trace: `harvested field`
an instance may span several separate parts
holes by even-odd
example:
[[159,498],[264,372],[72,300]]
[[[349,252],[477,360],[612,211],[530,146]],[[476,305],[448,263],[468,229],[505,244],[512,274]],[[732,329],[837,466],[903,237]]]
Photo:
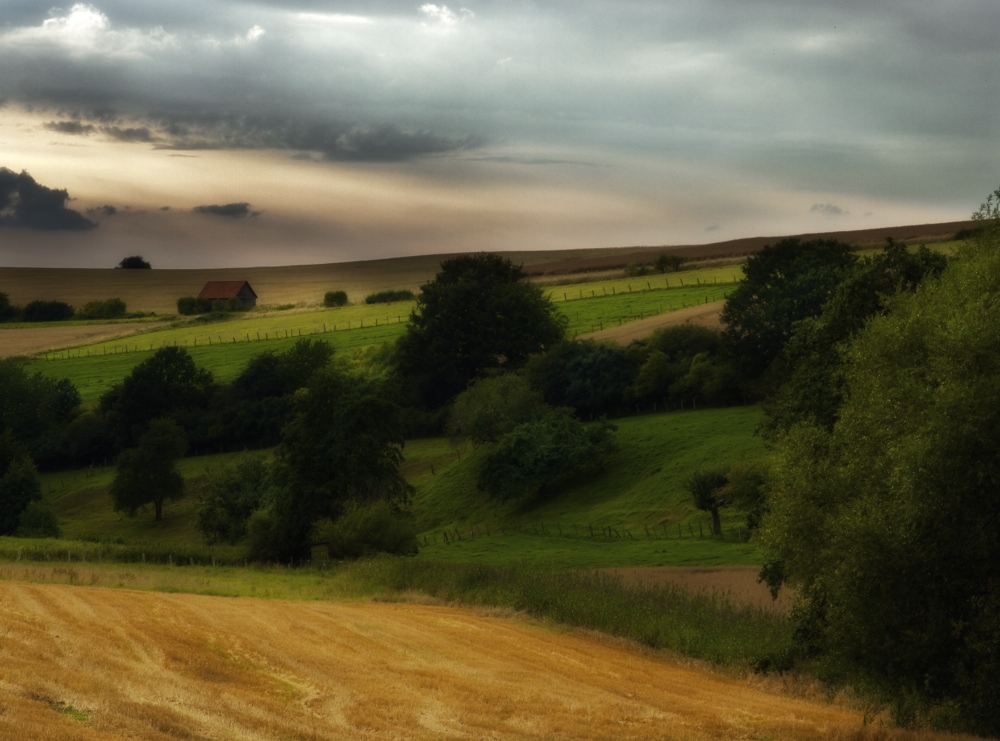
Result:
[[792,598],[786,589],[782,590],[777,600],[772,599],[768,586],[757,582],[760,566],[748,566],[694,567],[638,567],[605,569],[606,572],[619,576],[625,583],[655,586],[674,585],[690,590],[728,598],[735,603],[748,605],[786,614],[792,607]]
[[[370,292],[389,289],[415,289],[435,276],[442,260],[454,256],[439,254],[317,265],[178,270],[155,269],[147,270],[24,268],[0,267],[0,292],[6,292],[14,305],[22,305],[36,299],[59,300],[78,306],[88,301],[118,297],[125,301],[131,311],[175,312],[177,297],[197,294],[206,280],[248,280],[258,294],[258,305],[306,304],[319,305],[326,290],[346,290],[352,302],[359,302]],[[700,245],[633,247],[536,251],[512,251],[503,253],[533,276],[565,275],[621,268],[630,263],[650,263],[663,251],[699,260],[750,254],[783,237],[759,237]],[[836,238],[860,247],[882,247],[887,236],[908,244],[929,243],[951,239],[959,229],[973,227],[976,222],[956,222],[941,224],[905,226],[858,231],[803,235],[803,239],[822,237]]]
[[4,582],[0,589],[0,737],[21,739],[196,738],[631,738],[926,739],[947,737],[889,731],[863,725],[860,710],[782,693],[775,681],[728,677],[607,639],[564,633],[508,617],[459,608],[415,604],[298,602],[227,598]]
[[7,357],[19,355],[30,355],[58,348],[72,347],[116,339],[164,327],[167,322],[145,323],[134,323],[47,326],[36,328],[0,328],[0,357]]
[[613,341],[621,345],[627,345],[633,341],[647,337],[656,329],[690,323],[717,329],[721,326],[719,316],[726,301],[717,301],[677,310],[644,319],[582,335],[582,338]]

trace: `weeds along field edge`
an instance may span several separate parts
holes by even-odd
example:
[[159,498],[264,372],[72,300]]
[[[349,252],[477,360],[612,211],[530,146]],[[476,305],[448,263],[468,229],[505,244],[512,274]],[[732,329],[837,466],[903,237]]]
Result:
[[232,597],[254,597],[295,600],[324,600],[433,601],[511,610],[562,625],[587,629],[631,640],[652,648],[670,650],[722,666],[749,666],[761,658],[780,654],[790,646],[791,628],[786,617],[758,608],[737,604],[723,596],[692,592],[675,586],[628,585],[618,577],[592,571],[547,569],[526,563],[503,567],[449,564],[402,557],[384,557],[325,567],[291,569],[277,566],[194,565],[137,563],[16,561],[6,539],[0,539],[0,580],[118,588]]

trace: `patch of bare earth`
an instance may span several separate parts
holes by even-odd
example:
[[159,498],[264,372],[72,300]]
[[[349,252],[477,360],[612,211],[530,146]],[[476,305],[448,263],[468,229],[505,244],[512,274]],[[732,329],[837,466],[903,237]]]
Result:
[[19,355],[30,355],[59,348],[73,347],[125,337],[166,326],[167,322],[157,323],[56,326],[33,328],[0,328],[0,357],[7,357]]
[[757,582],[760,566],[679,567],[653,566],[649,567],[629,567],[604,569],[605,572],[618,576],[627,584],[635,584],[649,586],[675,586],[696,592],[728,598],[735,603],[787,614],[792,605],[792,597],[787,590],[781,590],[776,601],[772,598],[769,587]]
[[725,301],[717,301],[710,303],[689,307],[643,319],[632,321],[617,327],[613,327],[580,336],[583,338],[616,342],[621,345],[627,345],[634,340],[647,338],[656,329],[690,323],[715,329],[721,326],[719,317]]
[[610,640],[560,632],[530,623],[467,609],[416,604],[289,602],[7,582],[0,583],[0,737],[7,739],[299,739],[466,738],[667,739],[877,739],[932,738],[864,727],[859,710],[788,695],[764,681],[723,676]]

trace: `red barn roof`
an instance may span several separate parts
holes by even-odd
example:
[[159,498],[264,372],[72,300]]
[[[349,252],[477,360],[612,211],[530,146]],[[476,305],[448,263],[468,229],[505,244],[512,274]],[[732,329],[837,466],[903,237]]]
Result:
[[241,281],[237,280],[235,281],[207,281],[205,285],[198,296],[199,299],[218,300],[237,298],[245,286],[253,295],[255,299],[257,295],[246,280]]

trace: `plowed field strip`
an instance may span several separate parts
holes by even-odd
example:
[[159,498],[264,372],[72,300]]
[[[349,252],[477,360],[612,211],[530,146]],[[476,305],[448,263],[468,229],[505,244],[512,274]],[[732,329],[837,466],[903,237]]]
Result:
[[750,739],[872,738],[856,710],[795,698],[599,639],[560,633],[508,618],[486,616],[467,609],[409,604],[288,602],[2,582],[0,586],[0,737],[7,739],[185,738],[254,739],[287,738],[589,738]]

